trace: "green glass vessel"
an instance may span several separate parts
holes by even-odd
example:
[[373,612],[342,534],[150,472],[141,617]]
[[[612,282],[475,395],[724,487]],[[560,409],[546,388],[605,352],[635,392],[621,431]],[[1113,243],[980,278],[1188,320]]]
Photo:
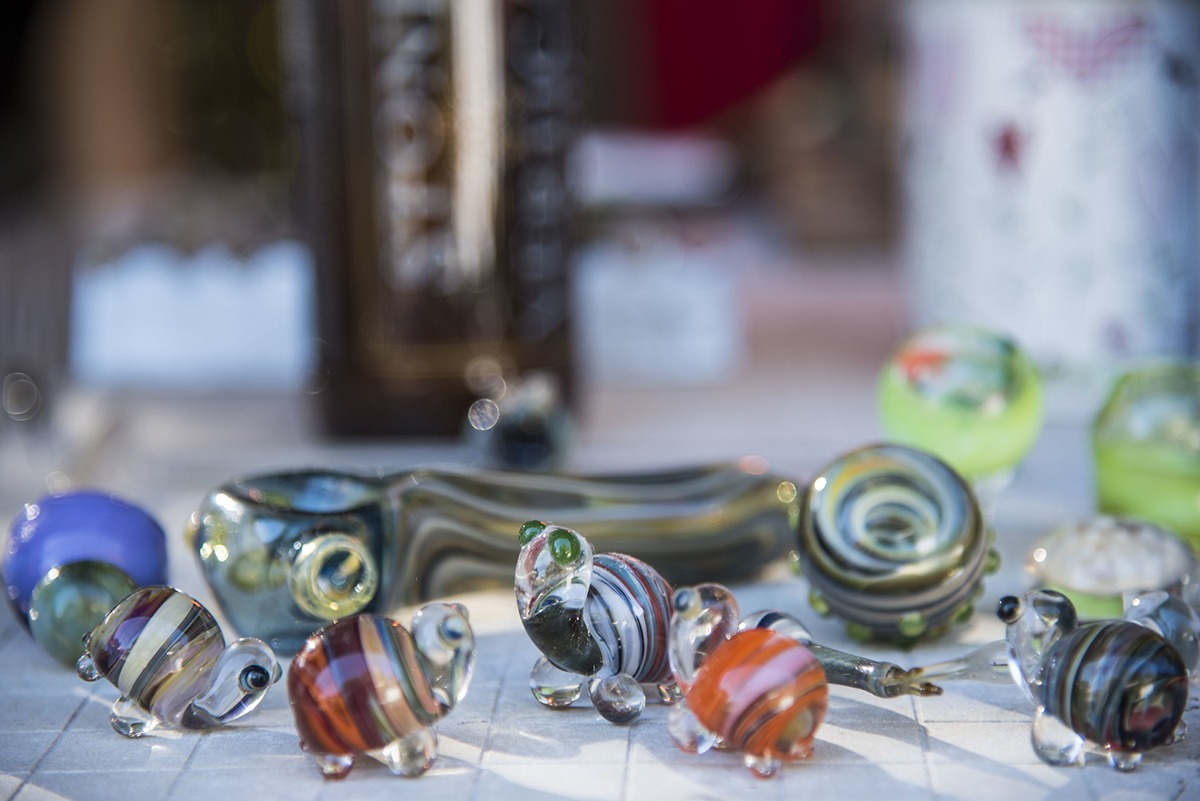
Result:
[[1098,507],[1106,514],[1142,519],[1165,528],[1188,540],[1194,550],[1200,551],[1200,362],[1159,364],[1135,369],[1120,377],[1093,424],[1092,437]]
[[886,436],[892,441],[929,451],[975,482],[1011,472],[1033,447],[1042,426],[1043,391],[1041,378],[1035,366],[1013,341],[989,330],[967,327],[940,327],[921,330],[903,342],[881,372],[879,396],[880,410]]

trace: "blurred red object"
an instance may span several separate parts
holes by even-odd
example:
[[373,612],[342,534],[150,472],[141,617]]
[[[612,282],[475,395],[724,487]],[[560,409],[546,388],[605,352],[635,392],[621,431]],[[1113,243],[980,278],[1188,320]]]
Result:
[[646,96],[641,107],[649,117],[644,123],[655,127],[682,128],[704,123],[747,98],[786,72],[800,59],[818,49],[824,31],[821,0],[755,0],[736,4],[727,0],[656,0],[636,6],[648,33],[647,80],[639,86]]

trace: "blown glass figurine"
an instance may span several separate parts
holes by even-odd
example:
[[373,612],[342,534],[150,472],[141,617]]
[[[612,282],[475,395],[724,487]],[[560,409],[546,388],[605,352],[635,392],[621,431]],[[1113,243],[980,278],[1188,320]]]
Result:
[[111,709],[112,728],[126,737],[139,737],[161,726],[173,729],[208,729],[228,724],[254,710],[281,672],[271,649],[260,640],[245,638],[226,645],[219,626],[207,610],[188,595],[165,586],[139,588],[118,603],[85,639],[84,652],[77,664],[78,675],[87,682],[105,678],[122,693]]
[[65,666],[74,667],[83,652],[82,640],[120,600],[138,587],[166,583],[166,538],[160,525],[141,508],[107,493],[79,490],[44,497],[25,505],[10,527],[2,574],[11,608],[40,646]]
[[590,477],[445,468],[378,477],[306,470],[234,480],[210,492],[189,522],[190,544],[224,614],[238,631],[263,638],[282,651],[295,652],[311,632],[330,621],[357,613],[386,613],[412,603],[510,580],[519,546],[511,533],[525,521],[544,515],[563,524],[588,530],[596,546],[631,554],[659,567],[674,581],[744,578],[786,554],[791,543],[798,496],[793,483],[769,473],[761,460],[747,459],[735,464],[645,474]]
[[792,564],[810,583],[810,604],[820,615],[834,614],[846,622],[849,635],[858,640],[879,639],[910,646],[918,640],[944,635],[954,623],[965,621],[973,614],[973,604],[982,592],[983,577],[998,568],[999,560],[971,488],[950,466],[928,453],[901,445],[881,444],[850,451],[820,470],[803,498],[797,550]]
[[1142,519],[1161,526],[1187,540],[1195,551],[1200,552],[1200,362],[1150,365],[1127,373],[1118,381],[1091,427],[1098,506],[1103,513]]
[[676,745],[686,752],[703,753],[714,747],[738,752],[754,775],[764,779],[777,773],[783,763],[807,758],[827,708],[827,683],[850,686],[888,699],[906,694],[926,696],[940,694],[942,690],[915,673],[888,662],[876,662],[814,643],[801,621],[780,612],[762,611],[741,618],[733,593],[717,583],[680,589],[674,594],[669,651],[672,674],[683,697],[672,711],[668,728]]
[[917,671],[928,680],[960,679],[1017,682],[1035,706],[1031,739],[1037,757],[1052,766],[1083,765],[1088,752],[1102,753],[1113,767],[1125,771],[1136,769],[1145,752],[1181,740],[1186,730],[1183,718],[1189,695],[1188,664],[1179,648],[1190,648],[1189,658],[1197,658],[1195,617],[1180,608],[1186,605],[1162,592],[1141,597],[1146,607],[1129,619],[1080,623],[1070,599],[1054,590],[1035,590],[1020,598],[1011,595],[1001,599],[996,613],[1007,624],[1006,641],[983,646],[964,657]]
[[999,484],[1030,451],[1040,431],[1043,411],[1043,387],[1037,369],[1012,340],[993,332],[972,327],[946,326],[921,330],[904,341],[882,370],[879,393],[881,417],[888,439],[927,450],[942,459],[972,481]]
[[396,775],[417,777],[430,768],[437,755],[437,740],[433,725],[451,711],[466,694],[474,664],[474,638],[464,606],[439,603],[425,606],[414,615],[410,630],[387,618],[367,614],[341,619],[313,634],[293,660],[288,678],[288,694],[302,748],[313,756],[325,778],[342,779],[351,771],[359,754],[366,754],[388,766]]
[[595,709],[607,720],[623,724],[636,718],[644,709],[646,699],[642,684],[656,685],[664,701],[675,696],[667,649],[672,589],[657,571],[638,559],[621,554],[595,554],[587,539],[571,529],[531,520],[521,527],[519,537],[521,548],[516,564],[515,587],[520,619],[530,639],[542,654],[531,671],[530,686],[534,697],[544,705],[557,708],[570,705],[580,696],[585,682]]

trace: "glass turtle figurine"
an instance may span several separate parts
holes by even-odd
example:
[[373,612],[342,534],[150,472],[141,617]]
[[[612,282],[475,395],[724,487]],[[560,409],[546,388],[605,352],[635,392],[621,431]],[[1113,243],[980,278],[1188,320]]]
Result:
[[360,615],[338,620],[310,636],[292,662],[288,678],[288,694],[302,748],[313,756],[325,778],[340,779],[349,774],[359,755],[367,755],[387,765],[395,774],[415,778],[429,769],[437,757],[437,739],[433,725],[448,714],[466,694],[474,667],[475,640],[465,608],[459,604],[431,603],[416,612],[409,629],[383,616]]
[[594,554],[589,542],[575,530],[531,520],[519,528],[520,551],[515,572],[516,599],[522,623],[533,644],[543,653],[531,670],[530,687],[535,698],[544,705],[555,708],[568,706],[580,697],[585,682],[595,709],[607,720],[625,724],[641,714],[647,700],[641,684],[655,685],[662,700],[672,700],[676,694],[667,652],[672,587],[653,568],[634,557],[612,553]]
[[136,738],[161,727],[169,729],[208,729],[228,724],[254,710],[281,672],[271,648],[258,639],[245,638],[226,645],[220,628],[208,610],[188,595],[166,586],[139,588],[118,603],[85,639],[84,653],[77,662],[77,674],[87,682],[105,678],[122,692],[112,709],[111,724],[119,734]]

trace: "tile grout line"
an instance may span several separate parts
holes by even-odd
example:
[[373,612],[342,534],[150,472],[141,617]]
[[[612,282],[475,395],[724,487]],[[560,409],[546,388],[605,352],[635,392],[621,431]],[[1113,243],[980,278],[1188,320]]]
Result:
[[91,696],[86,694],[79,702],[69,718],[60,728],[51,743],[31,766],[11,795],[7,796],[10,799],[15,798],[21,791],[51,751],[55,748],[70,725],[81,713]]
[[927,793],[930,799],[936,798],[937,794],[934,786],[932,765],[930,760],[931,750],[928,731],[925,720],[923,706],[920,702],[920,698],[913,695],[910,699],[913,709],[914,719],[917,724],[922,758],[922,764],[925,776]]
[[164,797],[168,799],[172,797],[177,786],[193,762],[196,752],[198,751],[202,735],[198,735],[195,739],[196,740],[187,758],[172,781]]
[[488,723],[483,745],[481,749],[478,766],[467,797],[473,799],[477,798],[479,784],[483,771],[483,761],[492,744],[494,726],[500,701],[504,694],[509,672],[515,651],[507,649],[508,653],[497,686],[493,700],[493,704],[488,716]]

